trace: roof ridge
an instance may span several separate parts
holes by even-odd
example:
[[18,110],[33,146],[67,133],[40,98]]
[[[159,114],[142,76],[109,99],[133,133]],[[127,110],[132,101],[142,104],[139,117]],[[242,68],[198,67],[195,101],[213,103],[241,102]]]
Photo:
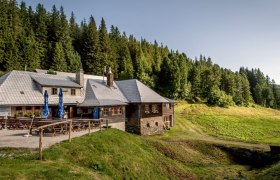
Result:
[[[91,79],[88,79],[87,84],[89,84],[90,90],[91,91],[92,91],[95,98],[99,105],[100,103],[100,102],[97,98],[94,91],[93,90],[92,86],[91,85],[90,80],[93,81],[95,80]],[[87,88],[87,87],[86,86],[86,88]],[[86,95],[85,96],[86,98]]]
[[135,80],[136,85],[137,87],[137,91],[140,98],[140,102],[142,102],[142,98],[141,94],[139,90],[138,82],[141,82],[136,79],[132,79]]
[[2,76],[0,78],[0,82],[2,78],[3,80],[4,81],[0,84],[0,88],[3,87],[4,84],[10,76],[14,70],[10,71]]
[[[116,82],[113,83],[117,86],[117,90],[118,88],[122,94],[122,96],[115,91],[110,88],[112,92],[118,96],[122,99],[126,98],[125,99],[127,102],[128,100],[125,96],[124,94],[118,86]],[[114,86],[113,88],[115,88]]]

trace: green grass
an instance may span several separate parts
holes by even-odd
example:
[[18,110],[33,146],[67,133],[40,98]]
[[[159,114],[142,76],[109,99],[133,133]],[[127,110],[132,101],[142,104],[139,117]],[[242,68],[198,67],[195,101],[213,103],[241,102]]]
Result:
[[224,139],[232,139],[242,141],[255,142],[271,144],[280,144],[280,111],[266,108],[256,107],[258,108],[235,107],[225,108],[213,107],[209,107],[203,104],[195,104],[191,105],[184,102],[182,102],[177,105],[175,112],[176,122],[175,120],[176,125],[170,132],[166,133],[165,137],[173,138],[176,137],[181,137],[196,136],[200,134],[206,133],[206,134]]
[[188,179],[207,178],[212,179],[216,178],[221,179],[225,178],[234,179],[241,175],[248,178],[254,178],[256,171],[248,171],[250,165],[244,165],[237,163],[231,155],[221,147],[208,143],[191,140],[178,141],[175,139],[162,140],[152,137],[143,137],[112,129],[95,133],[90,136],[85,136],[73,139],[71,143],[65,141],[50,148],[43,151],[43,161],[37,160],[38,154],[35,150],[5,148],[0,149],[0,179],[113,179]]
[[38,156],[37,152],[20,149],[5,148],[0,150],[0,179],[87,179],[148,179],[158,179],[160,174],[160,179],[188,179],[196,176],[188,167],[164,155],[153,146],[153,142],[142,137],[117,130],[112,129],[91,134],[91,136],[85,136],[73,139],[71,143],[67,142],[63,142],[43,151],[43,161],[36,160]]
[[[279,111],[257,107],[258,108],[246,108],[234,107],[226,108],[208,107],[205,105],[192,105],[182,102],[177,105],[175,111],[175,127],[168,131],[162,136],[143,137],[112,129],[94,133],[89,136],[85,136],[73,139],[71,143],[65,141],[55,145],[43,151],[43,161],[36,160],[38,156],[37,151],[28,149],[0,148],[0,179],[240,179],[244,177],[248,179],[275,179],[279,178],[280,166],[279,162],[271,165],[272,162],[268,154],[259,150],[247,149],[220,144],[218,145],[214,142],[207,142],[199,140],[204,138],[210,135],[225,139],[232,139],[241,141],[245,141],[267,143],[275,143],[279,142],[279,125],[280,115]],[[253,168],[256,165],[255,160],[260,160],[260,162],[267,162],[266,166],[257,169]],[[240,161],[240,157],[246,160]]]

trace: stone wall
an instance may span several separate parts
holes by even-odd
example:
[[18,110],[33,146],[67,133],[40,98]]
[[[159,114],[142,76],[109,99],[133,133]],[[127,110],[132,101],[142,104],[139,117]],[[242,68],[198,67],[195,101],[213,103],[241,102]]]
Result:
[[163,134],[164,132],[164,128],[163,130],[164,123],[162,115],[157,117],[143,118],[140,121],[140,126],[141,135],[154,135]]

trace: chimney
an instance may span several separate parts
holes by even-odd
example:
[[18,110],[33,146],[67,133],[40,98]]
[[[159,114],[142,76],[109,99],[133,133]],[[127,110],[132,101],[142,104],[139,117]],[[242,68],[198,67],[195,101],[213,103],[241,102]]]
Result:
[[84,73],[83,69],[79,69],[78,71],[77,69],[76,76],[76,82],[83,87],[84,85]]
[[114,76],[112,72],[111,71],[111,67],[109,67],[109,71],[107,75],[107,84],[109,87],[113,87]]

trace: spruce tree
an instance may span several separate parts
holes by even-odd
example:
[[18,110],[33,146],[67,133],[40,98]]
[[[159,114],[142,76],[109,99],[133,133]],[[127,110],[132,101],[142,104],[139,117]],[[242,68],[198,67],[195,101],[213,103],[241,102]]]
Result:
[[55,43],[55,47],[53,51],[53,56],[52,58],[53,60],[51,68],[52,69],[56,71],[67,71],[67,64],[65,58],[63,47],[61,43],[60,42],[56,42],[58,43]]

